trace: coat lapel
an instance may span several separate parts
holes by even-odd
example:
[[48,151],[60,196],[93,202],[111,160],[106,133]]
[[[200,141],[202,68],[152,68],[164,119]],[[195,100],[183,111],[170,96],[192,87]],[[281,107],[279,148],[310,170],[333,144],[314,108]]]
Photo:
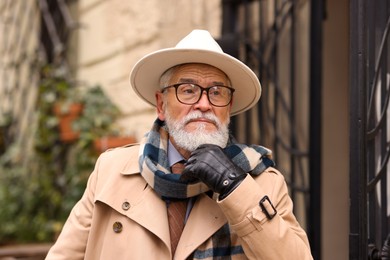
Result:
[[[107,178],[100,191],[96,196],[96,200],[101,201],[121,214],[125,215],[132,220],[151,232],[163,241],[166,246],[170,249],[170,240],[167,216],[167,211],[165,202],[156,194],[139,173],[139,167],[136,160],[129,160],[123,170],[119,173],[110,173],[109,178]],[[126,207],[123,205],[129,205]]]
[[161,239],[168,248],[170,248],[170,240],[167,215],[167,210],[165,202],[157,196],[149,186],[147,186],[142,195],[142,197],[137,203],[132,206],[127,215],[131,219],[138,223],[140,225],[147,229]]
[[195,203],[185,227],[177,248],[175,256],[175,259],[185,259],[204,242],[208,239],[218,230],[225,224],[227,223],[227,219],[215,201],[210,198],[205,194],[201,194]]

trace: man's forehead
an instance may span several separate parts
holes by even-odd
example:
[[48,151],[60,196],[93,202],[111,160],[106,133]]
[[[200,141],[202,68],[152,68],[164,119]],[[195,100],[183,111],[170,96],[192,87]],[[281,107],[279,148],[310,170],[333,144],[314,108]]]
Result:
[[228,79],[227,75],[219,69],[213,66],[207,64],[193,63],[189,63],[187,64],[183,64],[176,67],[173,72],[173,77],[181,82],[196,83],[200,79],[209,79],[216,83],[226,83]]

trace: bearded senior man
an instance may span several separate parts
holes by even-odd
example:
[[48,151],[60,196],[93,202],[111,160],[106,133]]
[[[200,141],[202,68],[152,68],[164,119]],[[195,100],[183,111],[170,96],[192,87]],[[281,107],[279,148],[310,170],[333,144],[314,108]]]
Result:
[[261,87],[257,77],[245,64],[225,53],[206,30],[194,30],[174,47],[154,52],[141,59],[134,67],[130,76],[131,86],[140,97],[157,108],[157,118],[151,130],[140,143],[110,150],[100,156],[90,177],[84,195],[73,209],[57,241],[48,254],[47,259],[220,259],[312,259],[306,234],[297,221],[292,211],[293,206],[282,174],[275,169],[268,149],[260,146],[239,144],[229,135],[228,127],[231,116],[245,111],[257,103],[261,93]]

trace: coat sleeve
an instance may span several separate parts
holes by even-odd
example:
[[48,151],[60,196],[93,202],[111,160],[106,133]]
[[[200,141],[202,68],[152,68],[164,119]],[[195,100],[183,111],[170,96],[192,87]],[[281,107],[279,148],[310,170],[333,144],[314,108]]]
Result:
[[48,253],[46,257],[47,260],[83,259],[84,257],[86,247],[91,224],[93,208],[94,208],[94,195],[98,177],[97,170],[99,166],[99,158],[94,170],[90,176],[84,193],[82,197],[73,208],[57,240]]
[[[308,240],[305,232],[300,226],[293,213],[293,204],[288,194],[287,186],[283,177],[276,169],[270,168],[254,179],[250,174],[244,180],[228,197],[223,200],[218,202],[225,214],[229,222],[231,229],[241,238],[244,251],[246,256],[250,259],[313,259],[311,254]],[[272,219],[269,219],[263,211],[259,204],[260,200],[267,196],[275,208],[277,213]],[[269,204],[265,203],[267,209],[270,213],[274,212],[272,208]]]

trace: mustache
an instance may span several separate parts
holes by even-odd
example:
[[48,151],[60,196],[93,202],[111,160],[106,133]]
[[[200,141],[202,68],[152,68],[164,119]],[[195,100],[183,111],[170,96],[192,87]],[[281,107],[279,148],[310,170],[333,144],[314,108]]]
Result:
[[221,126],[221,124],[219,120],[214,114],[210,112],[204,113],[200,111],[193,111],[184,117],[182,121],[183,124],[186,124],[193,120],[202,119],[206,119],[210,121],[219,127]]

